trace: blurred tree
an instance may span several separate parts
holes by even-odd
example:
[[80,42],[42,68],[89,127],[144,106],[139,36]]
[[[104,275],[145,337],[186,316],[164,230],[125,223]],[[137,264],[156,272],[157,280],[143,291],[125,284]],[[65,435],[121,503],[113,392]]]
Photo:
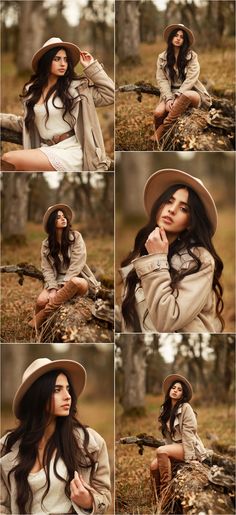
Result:
[[140,14],[139,10],[140,6],[140,0],[118,0],[115,2],[116,10],[116,51],[120,62],[126,64],[135,64],[140,62],[139,50],[140,36]]
[[19,4],[19,35],[17,51],[17,68],[20,73],[27,71],[31,68],[31,62],[32,56],[41,46],[44,40],[44,33],[46,25],[44,2],[40,0],[35,1],[31,0],[23,0],[17,4]]
[[28,206],[29,184],[30,174],[21,172],[22,173],[2,173],[2,233],[3,241],[20,244],[24,244],[26,239],[26,226],[28,211]]
[[235,370],[234,366],[235,362],[235,335],[231,334],[223,334],[222,336],[211,334],[210,344],[214,352],[214,361],[213,368],[211,374],[211,383],[213,387],[216,402],[230,402],[233,395],[234,378]]
[[48,183],[43,173],[34,173],[36,174],[31,174],[29,184],[29,190],[28,213],[28,220],[32,221],[36,223],[42,223],[42,219],[43,215],[48,207],[48,206],[53,204],[53,200],[52,198],[53,192]]
[[160,14],[152,0],[146,0],[140,4],[140,37],[142,42],[152,43],[155,42],[156,36],[163,26],[160,23]]
[[121,348],[122,356],[123,380],[123,386],[120,401],[126,415],[139,415],[145,413],[146,374],[146,349],[143,335],[125,334],[127,335],[121,335],[117,340],[117,345]]
[[113,12],[114,4],[109,0],[88,0],[87,5],[83,9],[83,13],[80,24],[85,23],[89,29],[89,35],[87,39],[87,44],[89,43],[92,47],[93,51],[96,55],[101,53],[101,51],[104,56],[113,55],[114,37],[113,18],[114,20]]

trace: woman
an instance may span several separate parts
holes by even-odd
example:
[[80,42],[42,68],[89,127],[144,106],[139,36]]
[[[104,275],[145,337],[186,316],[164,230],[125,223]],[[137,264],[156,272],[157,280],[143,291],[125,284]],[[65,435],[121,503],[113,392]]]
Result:
[[41,251],[41,266],[44,278],[44,287],[37,300],[36,305],[35,317],[29,323],[30,326],[38,329],[45,320],[58,308],[69,299],[76,295],[85,295],[88,290],[89,283],[94,288],[98,288],[100,284],[96,279],[92,272],[86,263],[86,247],[81,234],[77,231],[73,231],[71,227],[71,222],[73,217],[73,213],[70,207],[65,204],[55,204],[47,209],[43,219],[43,225],[48,237],[43,241]]
[[81,515],[87,513],[100,514],[105,512],[110,503],[110,480],[108,456],[105,441],[96,431],[83,425],[76,417],[77,399],[84,389],[86,380],[86,371],[80,363],[66,359],[52,361],[47,358],[40,358],[32,362],[24,372],[21,384],[17,391],[13,401],[13,412],[18,420],[18,426],[6,434],[1,440],[2,453],[1,464],[2,471],[1,484],[1,514],[41,514],[45,513],[56,514],[76,513]]
[[190,107],[200,107],[209,108],[211,104],[211,99],[207,91],[199,79],[200,68],[197,55],[190,47],[194,42],[194,36],[191,30],[186,27],[182,24],[174,24],[166,27],[164,31],[164,38],[167,43],[167,49],[158,56],[156,76],[157,85],[160,90],[160,101],[154,112],[155,132],[153,139],[159,142],[161,138],[183,112],[184,112]]
[[175,169],[162,169],[150,176],[144,188],[144,203],[149,219],[147,223],[137,234],[133,249],[122,263],[121,273],[125,286],[122,305],[123,331],[128,332],[219,332],[224,328],[221,313],[223,309],[222,287],[219,281],[222,273],[223,264],[216,252],[211,239],[217,228],[217,213],[214,201],[210,194],[201,181],[186,173]]
[[166,377],[163,383],[163,389],[165,396],[165,400],[161,407],[161,412],[159,418],[162,434],[165,439],[165,445],[161,446],[157,449],[157,457],[152,461],[150,469],[151,475],[154,479],[157,496],[166,488],[172,478],[171,465],[175,460],[179,461],[190,462],[194,460],[203,461],[207,456],[206,451],[200,438],[197,433],[197,422],[195,414],[189,402],[192,397],[192,387],[188,380],[179,374],[173,374]]
[[[34,73],[24,87],[22,97],[24,108],[24,118],[20,117],[11,118],[7,115],[3,116],[2,125],[8,128],[23,131],[23,144],[24,150],[11,151],[4,154],[2,159],[15,166],[16,171],[56,171],[107,170],[111,162],[106,156],[101,130],[95,107],[108,105],[113,103],[113,82],[107,75],[100,64],[87,52],[83,52],[75,45],[54,37],[48,40],[34,55],[32,61],[32,66]],[[85,76],[78,77],[74,71],[74,67],[79,61],[84,68]]]

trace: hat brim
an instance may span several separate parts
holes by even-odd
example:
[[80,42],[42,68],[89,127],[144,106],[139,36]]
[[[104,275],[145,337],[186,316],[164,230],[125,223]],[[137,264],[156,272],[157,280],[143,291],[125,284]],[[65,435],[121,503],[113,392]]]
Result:
[[218,217],[215,203],[212,197],[201,181],[185,172],[174,169],[162,169],[151,175],[147,181],[144,188],[144,206],[148,215],[150,215],[155,200],[167,190],[171,186],[178,184],[182,184],[190,187],[197,193],[203,204],[212,227],[212,235],[216,232]]
[[190,383],[184,376],[177,374],[170,374],[172,375],[168,375],[163,382],[163,391],[165,395],[167,394],[168,390],[173,383],[179,381],[183,382],[187,387],[189,393],[188,400],[192,399],[193,393],[192,387]]
[[76,361],[63,359],[65,360],[56,360],[46,364],[42,366],[31,374],[20,386],[17,391],[14,398],[13,403],[13,412],[16,417],[19,418],[19,411],[20,403],[25,394],[35,381],[40,377],[50,371],[58,369],[64,370],[68,375],[71,381],[77,397],[81,395],[85,387],[86,381],[87,376],[86,371],[82,365]]
[[166,42],[168,41],[168,38],[170,34],[174,29],[178,29],[184,31],[188,34],[189,40],[189,44],[192,45],[195,41],[195,39],[192,31],[183,25],[181,24],[173,24],[166,27],[163,33],[163,37]]
[[72,61],[74,67],[79,61],[81,51],[78,46],[72,43],[68,42],[57,42],[44,46],[46,47],[43,47],[35,53],[32,59],[32,67],[35,72],[37,72],[37,68],[39,60],[43,57],[43,55],[49,51],[50,49],[58,47],[62,48],[66,48],[69,51]]
[[68,221],[70,222],[73,220],[74,214],[72,210],[68,205],[59,203],[61,204],[57,204],[50,207],[48,209],[44,215],[43,220],[43,226],[46,233],[47,231],[47,223],[50,216],[52,212],[59,210],[63,210]]

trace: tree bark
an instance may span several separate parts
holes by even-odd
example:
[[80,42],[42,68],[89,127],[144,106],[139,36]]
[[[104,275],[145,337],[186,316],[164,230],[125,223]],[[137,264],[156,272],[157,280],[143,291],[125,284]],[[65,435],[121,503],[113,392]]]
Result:
[[30,174],[21,172],[21,173],[10,172],[3,175],[2,179],[3,183],[2,194],[2,235],[4,241],[16,241],[20,243],[25,241],[26,237],[26,226],[28,211],[28,200],[29,188],[28,184],[30,178]]
[[20,10],[19,23],[19,36],[17,58],[17,68],[20,73],[27,71],[31,68],[31,62],[33,54],[42,46],[45,28],[46,26],[46,21],[44,13],[43,1],[37,0],[36,2],[32,0],[24,0],[19,3]]
[[119,344],[122,350],[122,356],[124,375],[124,383],[123,394],[121,399],[121,403],[124,409],[124,414],[138,414],[145,411],[146,376],[146,359],[145,361],[146,352],[144,340],[142,336],[136,335],[130,335],[123,338],[121,334]]
[[117,54],[121,63],[138,63],[140,60],[139,53],[140,35],[139,16],[140,16],[139,12],[140,0],[116,0],[116,27],[117,49]]

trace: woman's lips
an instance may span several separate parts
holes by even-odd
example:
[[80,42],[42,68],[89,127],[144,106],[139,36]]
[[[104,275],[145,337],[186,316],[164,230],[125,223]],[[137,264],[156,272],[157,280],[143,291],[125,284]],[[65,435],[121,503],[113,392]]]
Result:
[[173,219],[171,217],[165,216],[161,218],[163,219],[161,220],[165,220],[163,221],[167,223],[172,223],[173,221]]

